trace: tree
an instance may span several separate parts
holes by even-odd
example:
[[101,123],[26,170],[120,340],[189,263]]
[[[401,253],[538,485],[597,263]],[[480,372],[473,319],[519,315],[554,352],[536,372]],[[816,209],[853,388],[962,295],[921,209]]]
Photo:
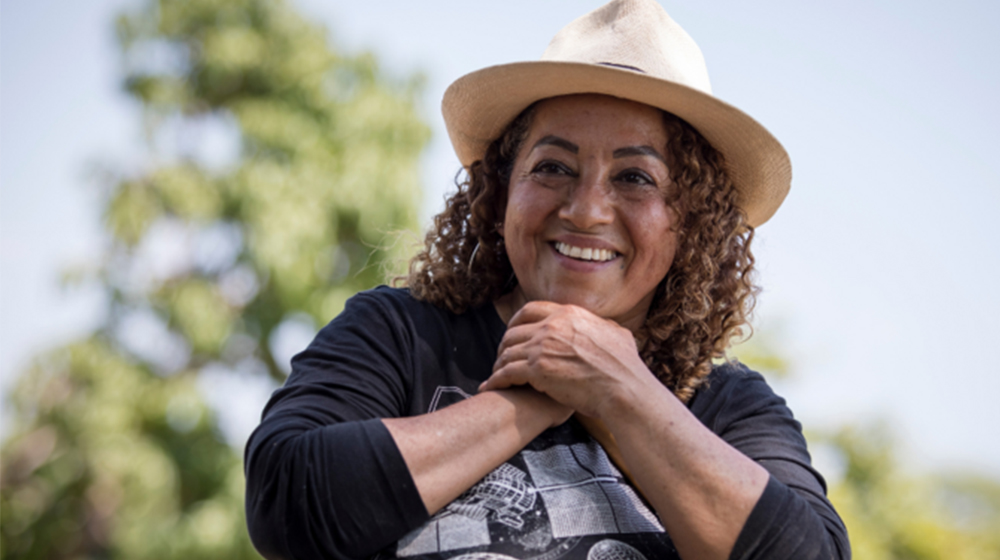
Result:
[[[240,455],[222,440],[215,416],[198,391],[198,378],[205,369],[220,368],[282,380],[286,370],[273,353],[273,336],[288,322],[325,323],[340,311],[349,295],[378,283],[403,260],[406,247],[384,241],[387,234],[416,229],[418,160],[429,133],[414,111],[421,80],[415,77],[395,84],[381,74],[372,55],[346,56],[331,51],[323,29],[305,21],[282,0],[164,0],[146,3],[117,21],[127,91],[141,105],[151,156],[144,170],[109,179],[103,218],[108,238],[106,254],[93,273],[108,292],[107,319],[91,336],[39,358],[10,396],[16,424],[2,451],[0,555],[6,558],[255,558],[245,532],[242,505],[243,481]],[[208,158],[194,140],[207,131],[237,146],[232,157]]]
[[[855,558],[859,560],[992,560],[1000,557],[1000,480],[973,473],[954,472],[918,473],[900,467],[898,454],[889,425],[883,421],[844,426],[831,432],[807,432],[811,452],[825,451],[830,463],[839,465],[831,480],[828,495],[846,525]],[[795,366],[777,350],[785,334],[780,321],[730,349],[730,355],[773,379],[795,377]]]
[[988,560],[1000,557],[1000,484],[994,479],[967,473],[943,473],[916,475],[899,469],[890,432],[883,423],[864,427],[844,427],[832,433],[811,438],[814,442],[831,446],[843,463],[843,477],[830,490],[830,498],[847,525],[855,558],[869,560]]

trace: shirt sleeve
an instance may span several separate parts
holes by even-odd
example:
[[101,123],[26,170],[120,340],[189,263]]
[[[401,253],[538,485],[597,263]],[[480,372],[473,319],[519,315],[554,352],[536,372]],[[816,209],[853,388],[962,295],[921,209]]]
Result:
[[247,522],[252,541],[263,556],[274,559],[331,558],[338,559],[369,557],[397,540],[429,517],[398,448],[380,418],[404,416],[413,375],[413,340],[410,320],[390,299],[368,291],[350,299],[344,311],[319,333],[307,349],[292,360],[292,372],[284,386],[274,393],[264,411],[261,424],[250,437],[245,453]]
[[801,427],[781,397],[775,395],[762,376],[737,365],[726,365],[709,377],[707,386],[691,403],[692,412],[725,441],[764,467],[771,474],[768,483],[739,536],[730,556],[731,560],[849,560],[851,555],[846,529],[826,496],[826,485],[821,475],[813,469]]

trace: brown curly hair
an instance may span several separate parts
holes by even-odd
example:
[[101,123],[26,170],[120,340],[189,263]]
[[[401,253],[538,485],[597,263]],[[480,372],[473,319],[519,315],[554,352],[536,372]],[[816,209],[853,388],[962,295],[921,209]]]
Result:
[[[711,370],[712,358],[723,357],[731,338],[743,334],[759,290],[753,282],[754,257],[749,247],[754,233],[738,203],[738,194],[727,173],[723,157],[693,127],[679,117],[663,111],[663,120],[668,139],[667,152],[670,156],[672,180],[677,187],[666,200],[682,216],[675,258],[666,277],[659,284],[642,330],[635,333],[641,356],[653,373],[685,403]],[[507,189],[516,156],[529,131],[538,103],[526,108],[488,148],[484,157],[470,165],[464,180],[455,179],[459,190],[447,199],[445,210],[435,217],[433,226],[426,236],[424,249],[411,260],[406,283],[415,297],[446,308],[456,314],[494,301],[518,285],[497,227],[503,222],[507,201]]]

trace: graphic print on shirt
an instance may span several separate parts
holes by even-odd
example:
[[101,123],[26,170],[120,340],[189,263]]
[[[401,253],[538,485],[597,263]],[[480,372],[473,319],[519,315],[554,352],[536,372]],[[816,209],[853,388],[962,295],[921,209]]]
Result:
[[[594,540],[596,536],[654,533],[657,540],[667,540],[662,525],[609,460],[602,447],[575,423],[571,422],[545,432],[517,455],[497,468],[418,528],[397,542],[396,556],[410,558],[431,554],[436,558],[459,558],[463,560],[502,560],[508,558],[551,560],[566,557],[594,560],[645,560],[645,556],[633,546],[614,539]],[[458,387],[437,387],[430,412],[469,396]]]
[[610,539],[605,539],[593,545],[588,551],[587,560],[646,560],[644,555],[640,553],[637,549],[625,543]]
[[471,397],[472,396],[459,387],[453,386],[438,386],[435,391],[427,411],[429,413],[433,412]]
[[492,515],[495,520],[513,529],[521,529],[524,525],[522,515],[532,510],[536,497],[534,490],[525,481],[525,473],[509,464],[504,463],[488,474],[482,480],[445,508],[448,511],[481,521]]

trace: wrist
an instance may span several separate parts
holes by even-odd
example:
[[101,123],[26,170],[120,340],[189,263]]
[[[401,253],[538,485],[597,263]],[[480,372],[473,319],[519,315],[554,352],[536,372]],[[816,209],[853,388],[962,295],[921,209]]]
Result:
[[516,418],[519,424],[533,427],[537,424],[544,425],[543,429],[560,425],[567,420],[572,413],[571,409],[559,403],[548,396],[528,386],[518,386],[496,391],[504,396],[514,405],[516,412]]
[[674,399],[672,393],[644,367],[645,375],[633,378],[630,383],[619,386],[617,391],[609,391],[596,416],[610,428],[614,428],[621,423],[633,423],[646,412],[650,411],[662,406],[663,398]]

